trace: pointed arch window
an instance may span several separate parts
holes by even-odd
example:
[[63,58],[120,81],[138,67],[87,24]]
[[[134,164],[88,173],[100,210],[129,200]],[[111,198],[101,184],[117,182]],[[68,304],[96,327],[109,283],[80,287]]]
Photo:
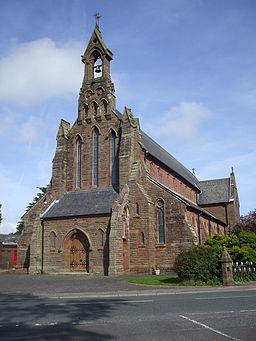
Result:
[[82,170],[82,141],[81,137],[79,137],[77,138],[76,147],[76,186],[77,188],[81,188]]
[[50,241],[50,249],[56,249],[56,242],[57,238],[55,232],[53,231],[52,230],[49,237]]
[[117,150],[116,139],[116,135],[114,131],[111,131],[110,138],[110,168],[111,182],[113,186],[117,184]]
[[104,247],[105,235],[103,230],[101,229],[99,229],[98,232],[98,246],[99,248],[103,248]]
[[92,185],[98,186],[99,180],[99,132],[97,128],[96,127],[93,131],[92,138]]
[[159,199],[157,202],[157,225],[158,239],[158,243],[160,244],[164,244],[165,242],[165,216],[164,207],[164,203],[162,199]]

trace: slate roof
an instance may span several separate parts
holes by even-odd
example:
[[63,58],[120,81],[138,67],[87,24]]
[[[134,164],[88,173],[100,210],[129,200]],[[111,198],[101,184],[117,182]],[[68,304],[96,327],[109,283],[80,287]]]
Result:
[[69,192],[65,193],[61,199],[57,201],[45,211],[46,212],[40,217],[44,219],[53,218],[67,217],[82,216],[91,215],[106,214],[110,214],[112,206],[113,201],[117,194],[113,189],[94,189],[90,190],[85,190],[77,192]]
[[117,116],[118,116],[119,119],[122,119],[123,118],[123,114],[119,111],[116,109],[115,111]]
[[230,178],[224,178],[222,179],[218,179],[202,181],[199,182],[198,185],[201,191],[198,202],[199,205],[213,204],[216,203],[226,203],[230,201]]
[[171,169],[176,173],[182,177],[187,181],[194,186],[198,188],[198,180],[192,172],[191,172],[164,149],[152,139],[145,133],[141,130],[142,137],[141,135],[141,140],[143,145],[145,148],[152,156],[160,161]]
[[190,200],[178,193],[174,191],[166,186],[162,184],[158,181],[148,176],[148,178],[151,182],[159,187],[160,187],[180,201],[184,203],[187,207],[190,207],[197,210],[198,211],[205,214],[205,215],[209,216],[222,223],[224,222],[218,218],[207,211],[200,207],[196,204]]

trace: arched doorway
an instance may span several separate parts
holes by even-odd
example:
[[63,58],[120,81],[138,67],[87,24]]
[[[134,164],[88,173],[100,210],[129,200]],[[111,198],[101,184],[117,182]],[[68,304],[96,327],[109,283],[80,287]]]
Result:
[[85,234],[81,231],[77,229],[73,229],[75,230],[70,231],[66,238],[66,246],[69,251],[69,257],[70,271],[84,271],[89,272],[89,256],[90,244],[88,239]]

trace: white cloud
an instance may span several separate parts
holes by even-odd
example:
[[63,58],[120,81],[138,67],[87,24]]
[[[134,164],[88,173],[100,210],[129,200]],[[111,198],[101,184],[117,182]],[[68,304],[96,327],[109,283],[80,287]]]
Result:
[[0,136],[6,137],[13,141],[24,143],[34,142],[40,139],[43,134],[45,130],[45,124],[42,118],[33,116],[24,115],[21,119],[20,115],[12,111],[7,110],[1,113],[1,117]]
[[212,116],[211,112],[201,103],[193,102],[182,102],[178,105],[173,107],[160,117],[162,117],[158,120],[158,124],[151,125],[147,123],[145,125],[148,130],[152,131],[153,134],[157,136],[168,136],[178,140],[182,140],[191,141],[200,134],[200,129],[202,122],[206,120]]
[[77,92],[82,80],[81,79],[83,65],[79,58],[83,49],[82,44],[78,42],[73,42],[67,43],[61,46],[57,46],[52,40],[48,38],[38,40],[21,44],[16,47],[11,54],[4,58],[0,59],[0,100],[3,101],[27,105],[38,103],[52,97],[59,96],[69,93]]
[[14,121],[13,120],[13,114],[9,110],[5,110],[5,111],[1,113],[1,119],[0,132],[0,136],[6,136],[11,129]]
[[41,136],[44,125],[42,120],[40,118],[31,116],[33,117],[29,117],[27,121],[23,123],[19,129],[18,139],[22,142],[26,142],[29,141],[31,142],[39,139],[40,135]]

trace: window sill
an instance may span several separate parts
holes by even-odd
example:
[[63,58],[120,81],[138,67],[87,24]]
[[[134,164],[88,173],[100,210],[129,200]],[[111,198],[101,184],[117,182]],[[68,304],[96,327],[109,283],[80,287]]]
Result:
[[158,248],[166,248],[166,244],[156,244],[155,247]]

